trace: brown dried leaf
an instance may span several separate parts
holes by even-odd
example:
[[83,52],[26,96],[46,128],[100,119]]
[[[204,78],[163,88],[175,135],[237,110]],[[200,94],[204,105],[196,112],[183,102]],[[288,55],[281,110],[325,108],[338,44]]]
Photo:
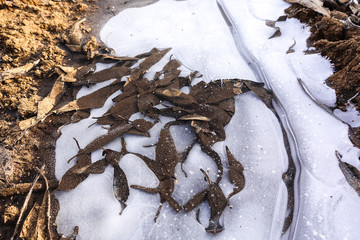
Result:
[[73,67],[70,67],[58,65],[55,69],[56,72],[60,75],[61,79],[61,81],[66,82],[76,82],[76,80],[75,76],[77,72],[77,69]]
[[143,93],[137,97],[139,97],[142,95],[146,95],[145,91],[150,93],[149,88],[152,88],[152,83],[151,83],[146,79],[140,79],[136,81],[127,81],[124,86],[123,89],[123,93],[119,95],[112,100],[115,102],[119,102],[123,100],[132,96],[137,95],[140,93]]
[[151,93],[147,94],[143,94],[139,95],[137,102],[138,108],[140,112],[141,113],[155,119],[158,119],[156,109],[155,111],[154,106],[158,105],[160,103],[160,99],[158,97]]
[[19,122],[19,127],[21,130],[25,130],[37,124],[40,120],[35,117],[31,117],[31,118],[23,120]]
[[[179,84],[178,80],[176,83],[176,80],[180,74],[182,72],[179,70],[174,70],[174,71],[167,73],[165,73],[164,78],[156,81],[156,83],[155,83],[157,87],[165,87],[170,88],[179,89]],[[178,86],[175,86],[176,85]]]
[[156,175],[160,182],[159,186],[156,188],[149,188],[136,185],[131,185],[131,187],[150,193],[160,193],[160,204],[157,212],[155,216],[154,221],[155,222],[161,210],[161,207],[164,202],[168,201],[169,205],[177,212],[181,210],[182,208],[171,196],[174,190],[174,186],[175,178],[174,180],[175,168],[179,161],[175,146],[168,127],[161,130],[159,140],[156,146],[156,160],[154,161],[146,157],[139,154],[134,154],[140,157],[145,163],[154,173]]
[[351,127],[349,127],[348,134],[349,138],[354,145],[355,146],[358,148],[360,148],[360,139],[358,135],[356,133],[355,135],[355,131],[354,133],[355,129]]
[[96,150],[101,148],[105,145],[109,143],[118,137],[119,137],[125,133],[126,133],[134,126],[130,123],[126,123],[118,126],[109,130],[108,133],[97,138],[86,146],[84,149],[79,150],[78,154],[73,157],[73,158],[79,156],[84,153],[89,154]]
[[273,28],[275,27],[276,23],[276,21],[270,20],[266,20],[265,25],[266,23],[266,26]]
[[102,174],[105,170],[109,164],[109,163],[108,159],[104,158],[102,159],[97,161],[93,163],[83,167],[74,169],[71,171],[76,174],[83,174],[87,175],[92,174]]
[[224,100],[218,103],[217,106],[218,107],[225,111],[226,112],[231,116],[235,113],[235,102],[234,98],[230,98],[225,100]]
[[71,28],[69,34],[70,45],[81,45],[81,40],[83,35],[81,31],[80,25],[87,19],[83,18],[74,24]]
[[82,154],[77,157],[77,163],[66,172],[62,177],[59,182],[58,188],[55,190],[62,191],[66,191],[74,189],[76,187],[88,177],[88,174],[77,174],[76,172],[77,170],[82,168],[91,164],[91,155],[87,154]]
[[76,123],[82,120],[83,119],[85,119],[89,117],[90,115],[90,110],[85,110],[81,111],[77,111],[72,115],[71,120],[72,123]]
[[132,129],[128,131],[128,133],[132,133],[132,131],[131,130],[136,130],[137,134],[143,135],[149,137],[151,137],[150,136],[148,132],[154,125],[154,123],[147,121],[143,119],[137,119],[132,122],[133,126],[133,129]]
[[50,93],[49,93],[47,97],[46,97],[38,103],[38,110],[37,119],[41,120],[46,117],[46,116],[53,108],[56,105],[60,98],[63,94],[65,90],[64,88],[65,86],[63,81],[61,81],[61,78],[58,78],[55,82]]
[[220,102],[226,99],[231,98],[237,94],[236,92],[235,94],[234,88],[238,88],[238,86],[233,82],[235,81],[227,80],[217,80],[211,82],[207,84],[203,82],[200,82],[194,86],[193,86],[189,95],[195,98],[199,104],[200,103],[215,104]]
[[212,182],[206,172],[202,169],[200,169],[201,171],[205,176],[209,184],[208,188],[207,189],[207,193],[205,196],[207,200],[210,207],[210,215],[209,226],[205,229],[207,232],[215,234],[220,232],[224,230],[224,227],[220,226],[219,219],[222,213],[228,204],[228,203],[227,199],[218,184],[219,182],[220,181]]
[[272,108],[272,95],[268,90],[263,87],[264,84],[246,80],[244,80],[244,82],[248,88],[260,97],[266,105],[267,106],[270,108]]
[[229,165],[229,169],[228,174],[230,181],[233,184],[235,184],[236,188],[235,187],[233,191],[228,197],[228,199],[234,195],[239,192],[244,188],[245,184],[245,178],[243,173],[244,169],[242,165],[239,161],[238,162],[230,151],[228,147],[226,145],[226,151]]
[[274,27],[275,31],[268,39],[271,39],[276,37],[280,37],[281,36],[281,32],[279,27]]
[[211,148],[211,146],[206,146],[200,143],[201,150],[205,153],[212,158],[217,166],[218,170],[217,171],[217,179],[215,183],[217,184],[221,181],[223,173],[223,166],[221,160],[221,159],[218,153]]
[[285,2],[292,3],[296,3],[301,5],[305,7],[307,7],[321,14],[326,16],[330,16],[330,12],[328,8],[323,7],[323,2],[320,0],[285,0]]
[[214,183],[210,184],[209,189],[207,195],[207,200],[210,207],[210,213],[209,226],[205,229],[207,232],[215,234],[220,232],[224,230],[224,227],[220,224],[219,220],[222,213],[228,204],[228,203],[227,199],[222,191],[222,190],[218,185],[217,183]]
[[128,80],[128,82],[135,81],[142,78],[145,73],[149,70],[149,68],[155,64],[164,57],[164,55],[170,51],[170,48],[162,50],[159,50],[155,48],[150,51],[150,55],[146,57],[144,61],[140,63],[139,67],[135,69],[134,70]]
[[39,204],[37,203],[35,203],[31,209],[26,219],[25,220],[21,230],[20,235],[19,237],[22,239],[27,239],[36,240],[36,228],[33,226],[36,226],[38,216],[40,208]]
[[70,111],[77,110],[82,110],[98,108],[102,107],[106,101],[110,96],[121,88],[122,83],[118,82],[113,82],[113,83],[98,90],[92,93],[82,97],[67,104],[59,109],[55,110],[54,113],[58,114]]
[[348,17],[349,16],[345,13],[340,11],[334,10],[331,11],[331,16],[337,19],[346,21],[346,20]]
[[174,71],[181,66],[181,64],[178,60],[174,59],[172,59],[164,66],[162,71],[165,73],[169,72],[173,72]]
[[155,48],[151,50],[152,54],[145,59],[141,64],[140,62],[139,68],[143,71],[147,71],[148,69],[159,61],[169,52],[171,48],[163,49],[164,50],[159,50]]
[[60,108],[53,111],[56,114],[60,114],[66,112],[68,112],[76,110],[80,110],[80,107],[78,105],[78,100],[74,100],[72,101]]
[[183,207],[186,212],[188,212],[194,209],[195,208],[205,200],[208,189],[206,189],[198,193],[187,202]]
[[129,188],[126,176],[124,172],[120,167],[118,163],[117,164],[113,164],[114,170],[113,189],[115,197],[120,203],[122,206],[122,212],[126,206],[125,202],[126,202],[129,196]]
[[296,41],[294,40],[293,39],[294,42],[289,48],[286,52],[286,54],[289,54],[294,52],[296,51],[292,48],[296,45]]
[[135,95],[133,95],[116,103],[108,112],[109,113],[115,118],[120,117],[124,119],[128,119],[135,113],[139,111],[138,109],[137,102],[137,96]]
[[93,84],[106,81],[112,79],[117,78],[115,79],[120,79],[125,76],[131,73],[131,69],[127,66],[118,66],[116,65],[112,67],[111,68],[102,70],[98,72],[92,74],[88,76],[86,80],[81,82],[84,84],[84,83],[89,84]]
[[165,167],[166,170],[162,170],[163,172],[167,172],[166,174],[171,177],[174,175],[175,171],[175,167],[179,161],[178,155],[172,138],[169,129],[162,129],[160,133],[160,135],[156,148],[155,153],[156,151],[156,161],[158,162]]
[[1,82],[8,79],[12,78],[20,74],[23,74],[28,72],[29,71],[41,61],[39,60],[37,60],[31,63],[26,64],[26,65],[11,69],[0,72],[0,82]]
[[[278,21],[266,20],[266,25],[270,27],[275,29],[275,30],[274,34],[269,37],[268,39],[269,39],[281,36],[281,32],[279,27],[276,26],[276,22]],[[279,18],[280,20],[280,17]]]
[[342,161],[341,159],[341,155],[336,151],[335,153],[337,158],[338,158],[339,164],[339,166],[344,175],[346,180],[349,184],[358,194],[360,197],[360,172],[357,168],[350,164]]
[[277,22],[286,21],[287,19],[287,15],[282,15],[281,17],[280,15],[276,21]]
[[96,70],[96,65],[95,63],[91,63],[84,66],[79,66],[81,67],[77,68],[77,73],[76,71],[75,78],[78,80],[74,83],[72,84],[75,86],[82,85],[86,83],[86,78]]
[[193,97],[184,93],[179,90],[175,89],[169,89],[163,90],[159,89],[155,91],[155,93],[156,95],[165,100],[167,100],[178,106],[182,107],[191,105],[196,103],[196,99]]
[[179,90],[175,89],[168,89],[166,90],[165,90],[161,93],[165,96],[170,97],[179,97],[184,94],[184,93]]

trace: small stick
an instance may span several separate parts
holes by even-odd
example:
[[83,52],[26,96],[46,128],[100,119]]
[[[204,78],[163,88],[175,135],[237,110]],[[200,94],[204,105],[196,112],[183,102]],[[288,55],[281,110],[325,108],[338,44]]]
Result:
[[[39,173],[34,180],[34,181],[26,197],[23,205],[21,209],[19,217],[14,230],[12,237],[11,236],[10,240],[14,240],[15,236],[16,236],[17,232],[18,229],[23,216],[28,204],[32,194],[34,186],[40,177],[42,175]],[[40,170],[43,171],[45,167],[45,165],[43,165]]]
[[[55,239],[55,238],[52,233],[51,228],[51,196],[49,190],[49,183],[47,178],[43,172],[42,170],[38,169],[38,170],[43,178],[45,182],[46,186],[46,190],[44,194],[44,199],[46,196],[47,200],[47,206],[48,204],[47,213],[47,222],[48,232],[50,239]],[[74,138],[76,141],[76,142],[78,141]]]

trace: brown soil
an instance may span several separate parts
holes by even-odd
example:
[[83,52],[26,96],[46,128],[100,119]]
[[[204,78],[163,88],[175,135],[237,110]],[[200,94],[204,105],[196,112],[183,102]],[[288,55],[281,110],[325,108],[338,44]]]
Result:
[[[35,116],[38,110],[37,105],[50,91],[57,76],[54,66],[61,65],[75,65],[71,60],[72,54],[63,43],[63,36],[67,34],[73,24],[90,12],[95,10],[94,3],[82,1],[19,0],[5,1],[0,0],[0,7],[0,146],[1,150],[0,157],[0,164],[6,166],[5,170],[0,171],[0,190],[9,189],[20,183],[32,183],[35,177],[40,172],[36,169],[45,164],[45,176],[54,183],[54,157],[55,141],[59,135],[56,130],[62,125],[69,121],[69,113],[59,117],[50,117],[36,126],[23,131],[18,128],[19,121]],[[0,195],[0,239],[10,239],[20,214],[20,210],[24,202],[26,194],[11,194],[10,196]],[[6,77],[3,73],[36,61],[40,60],[38,64],[28,71]],[[43,190],[32,195],[25,213],[25,217],[33,204],[42,200]],[[65,93],[65,97],[71,95],[71,91]],[[87,29],[84,24],[83,31]]]

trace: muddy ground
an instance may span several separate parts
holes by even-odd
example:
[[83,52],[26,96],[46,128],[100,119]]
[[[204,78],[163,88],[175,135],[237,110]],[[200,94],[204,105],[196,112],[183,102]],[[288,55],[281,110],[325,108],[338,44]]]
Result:
[[[0,239],[10,239],[17,225],[17,235],[22,231],[25,237],[33,236],[34,229],[28,229],[29,225],[46,224],[36,221],[31,224],[23,221],[35,204],[41,205],[45,195],[45,179],[48,180],[50,190],[56,187],[57,182],[54,176],[55,142],[59,135],[58,128],[75,119],[72,112],[57,116],[53,115],[39,120],[41,102],[49,95],[55,82],[62,76],[67,76],[60,66],[73,67],[87,66],[94,62],[99,52],[112,52],[101,46],[98,36],[99,30],[106,21],[124,8],[149,4],[154,1],[79,0],[75,1],[23,0],[6,1],[0,0],[0,194]],[[308,41],[309,47],[315,46],[320,53],[330,59],[334,66],[335,73],[326,81],[337,91],[337,108],[344,109],[349,98],[359,109],[360,97],[355,95],[360,91],[360,72],[358,63],[360,59],[360,29],[355,25],[346,24],[346,20],[354,14],[348,4],[339,4],[334,1],[327,1],[327,6],[332,12],[330,18],[301,5],[294,4],[286,10],[288,16],[297,18],[311,27],[312,34]],[[61,93],[53,104],[58,106],[70,101],[79,89],[70,82],[64,82]],[[18,222],[28,189],[41,171],[47,178],[40,177],[33,194],[23,212],[24,216]],[[53,238],[59,238],[54,221],[57,209],[56,200],[52,199],[50,204],[52,212],[48,226]],[[37,123],[32,125],[21,125],[25,119],[35,119]],[[83,18],[87,18],[77,26],[79,31],[73,32],[73,26]],[[49,239],[48,235],[38,233],[37,238]],[[81,36],[76,35],[70,33],[81,33]],[[45,165],[44,171],[39,169]]]

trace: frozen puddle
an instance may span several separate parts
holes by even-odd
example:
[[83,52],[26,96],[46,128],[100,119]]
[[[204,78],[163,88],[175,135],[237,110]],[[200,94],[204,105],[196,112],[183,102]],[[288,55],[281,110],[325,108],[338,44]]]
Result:
[[[213,148],[221,156],[225,171],[220,185],[226,195],[230,193],[233,187],[228,180],[225,146],[229,147],[237,160],[243,164],[246,184],[244,189],[229,200],[233,208],[226,207],[220,220],[226,230],[215,235],[206,233],[210,212],[207,203],[200,204],[199,224],[195,216],[197,208],[187,214],[183,211],[178,214],[165,202],[156,224],[153,220],[159,204],[159,195],[147,193],[130,188],[130,195],[123,213],[119,215],[121,208],[114,196],[112,188],[113,168],[109,166],[103,174],[90,176],[74,190],[56,193],[61,208],[56,221],[59,232],[70,236],[75,226],[79,226],[79,239],[281,239],[358,239],[360,219],[360,198],[345,180],[335,156],[335,149],[342,153],[344,160],[359,168],[359,150],[353,147],[347,136],[347,126],[316,105],[302,90],[296,78],[301,78],[315,96],[328,105],[334,104],[335,94],[322,83],[332,73],[330,64],[318,55],[303,55],[309,30],[294,19],[276,23],[281,29],[282,36],[268,40],[275,30],[264,25],[266,20],[276,20],[288,5],[280,0],[249,0],[245,1],[225,0],[221,3],[227,8],[243,37],[245,47],[258,59],[273,91],[281,104],[294,134],[292,142],[292,153],[297,165],[297,177],[295,181],[295,213],[293,223],[287,232],[282,235],[282,229],[287,208],[287,189],[281,178],[289,166],[280,125],[276,117],[257,96],[249,92],[235,97],[236,111],[226,129],[226,141],[215,144]],[[194,0],[186,1],[163,0],[145,7],[125,10],[110,20],[101,31],[101,39],[119,55],[133,56],[148,51],[154,47],[161,48],[172,47],[171,51],[144,76],[150,78],[166,64],[171,55],[181,61],[184,77],[191,70],[197,70],[204,75],[201,80],[208,81],[223,78],[238,78],[259,81],[237,50],[236,42],[215,1]],[[58,179],[74,164],[65,162],[77,153],[77,147],[72,138],[78,139],[82,147],[108,131],[97,125],[87,127],[96,121],[91,118],[100,116],[112,106],[111,99],[120,92],[111,95],[102,109],[92,110],[89,118],[62,128],[62,136],[58,139],[56,147],[56,175]],[[184,170],[189,174],[186,179],[178,164],[175,174],[178,181],[173,196],[181,205],[207,186],[199,169],[209,170],[211,179],[215,179],[216,164],[195,145],[184,165]],[[155,188],[159,182],[155,176],[138,157],[128,154],[121,160],[120,165],[127,177],[129,185],[134,184]],[[150,130],[151,138],[128,135],[124,136],[130,151],[140,153],[154,159],[154,148],[142,147],[156,142],[161,128],[169,119],[164,118]],[[179,152],[195,137],[185,127],[175,126],[170,129]],[[85,95],[111,82],[111,81],[80,90],[78,97]],[[119,151],[121,147],[120,139],[116,139],[105,147]],[[284,54],[296,39],[295,53]],[[102,158],[99,150],[92,154],[92,162]],[[98,64],[97,71],[110,66]],[[142,116],[135,114],[132,120]]]

